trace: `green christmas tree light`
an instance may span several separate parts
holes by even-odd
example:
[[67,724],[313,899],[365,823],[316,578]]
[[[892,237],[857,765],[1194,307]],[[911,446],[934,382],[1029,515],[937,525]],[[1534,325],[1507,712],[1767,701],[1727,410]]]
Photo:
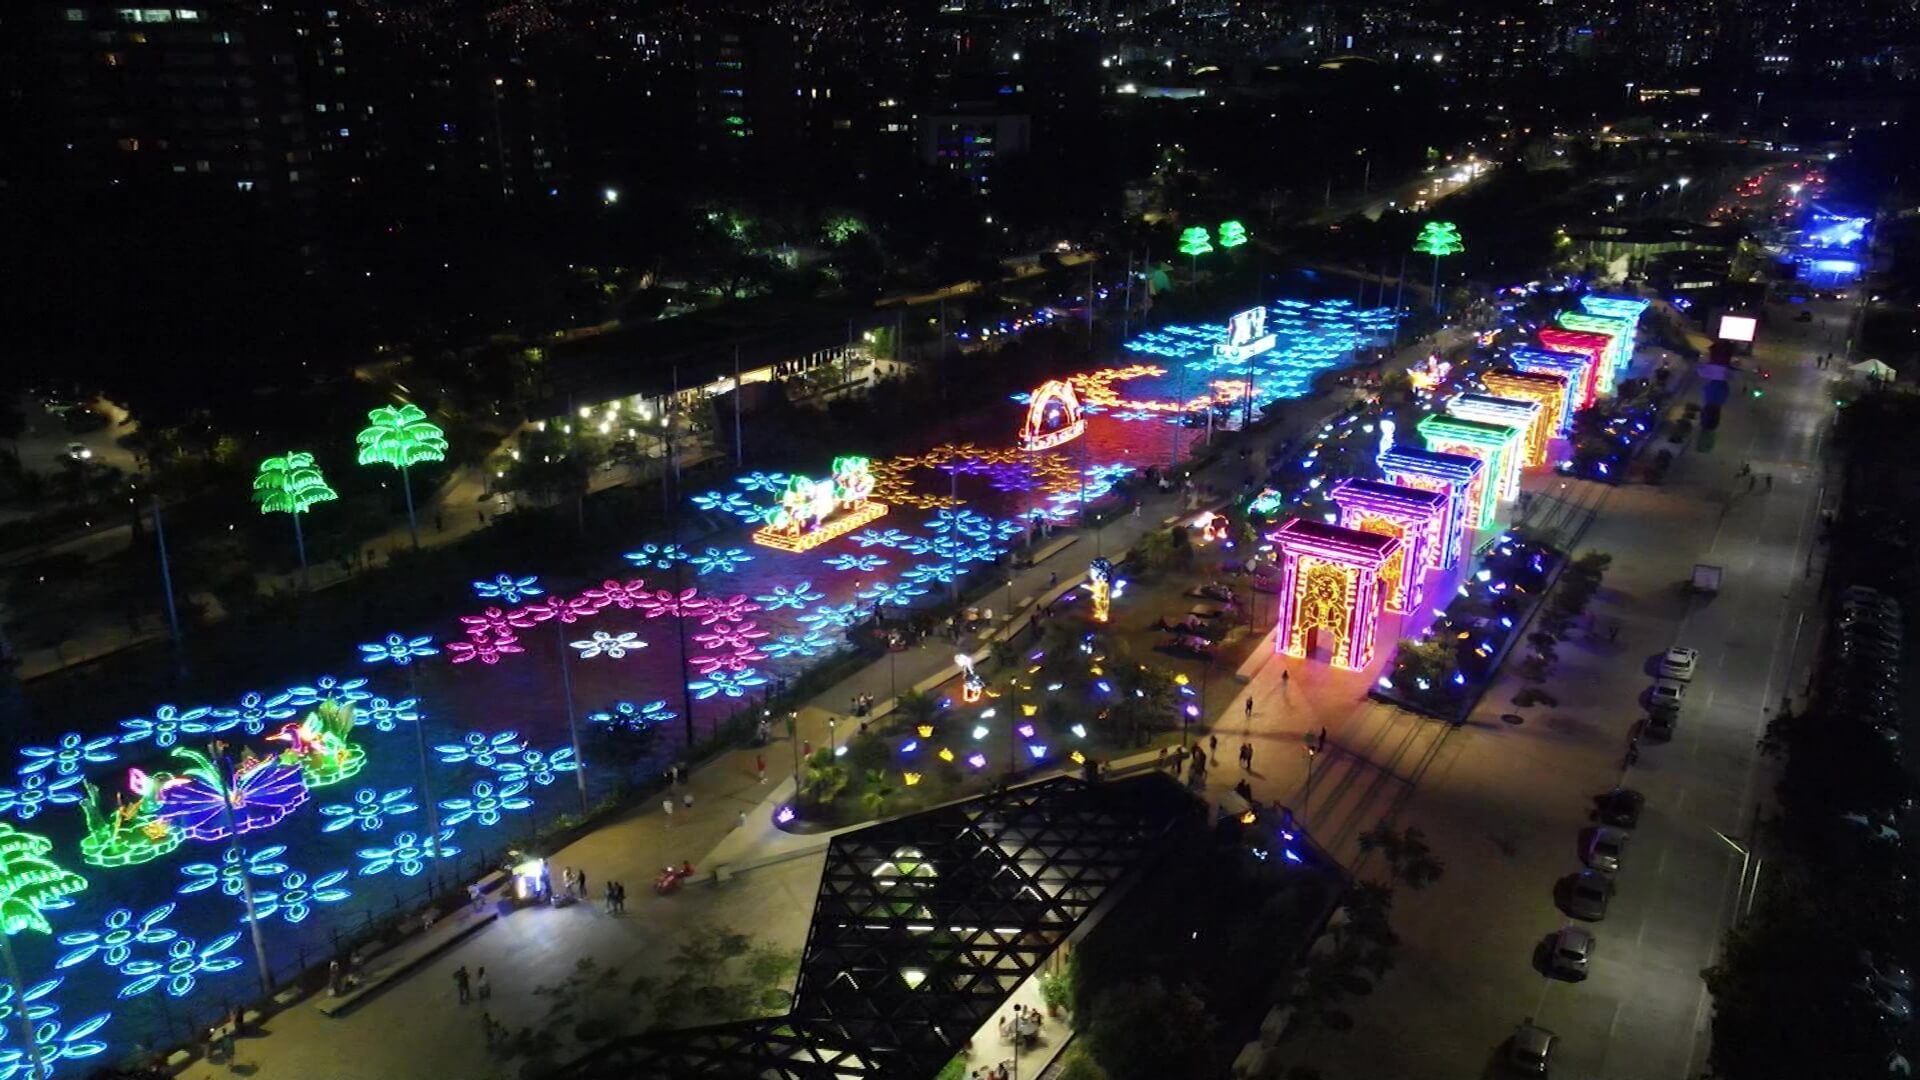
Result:
[[337,494],[325,481],[310,452],[292,452],[263,460],[254,480],[252,497],[263,513],[285,512],[292,517],[304,590],[307,585],[308,567],[300,518],[313,504],[338,499]]
[[1218,243],[1221,248],[1230,250],[1248,242],[1249,238],[1245,225],[1237,220],[1230,220],[1220,224],[1218,228]]
[[1463,253],[1466,247],[1455,223],[1443,221],[1428,221],[1416,238],[1412,251],[1431,255],[1434,261],[1433,282],[1432,288],[1434,304],[1437,313],[1441,308],[1438,278],[1440,261],[1443,257]]
[[[52,928],[42,912],[65,897],[89,887],[86,878],[61,867],[47,857],[55,845],[49,839],[0,823],[0,949],[17,1003],[24,1003],[27,989],[20,975],[11,945],[12,936],[27,930],[50,935]],[[30,1010],[22,1006],[14,1010],[20,1021],[24,1042],[31,1059],[33,1077],[48,1075]]]
[[445,460],[447,443],[442,429],[430,421],[418,406],[408,403],[397,407],[389,406],[373,409],[368,414],[370,425],[357,434],[358,463],[362,465],[385,464],[399,469],[402,475],[412,543],[418,549],[417,527],[410,486],[409,469],[415,464]]

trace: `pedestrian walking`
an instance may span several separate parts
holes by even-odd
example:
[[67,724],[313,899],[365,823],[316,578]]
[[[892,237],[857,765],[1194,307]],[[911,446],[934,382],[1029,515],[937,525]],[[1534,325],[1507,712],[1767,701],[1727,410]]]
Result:
[[756,755],[755,766],[758,782],[763,785],[767,783],[767,767],[764,755]]
[[1057,572],[1050,572],[1049,575],[1048,587],[1051,589],[1057,585]]
[[1250,771],[1253,757],[1253,749],[1250,742],[1243,742],[1239,752],[1240,762],[1244,770]]
[[575,892],[576,898],[582,901],[587,900],[589,895],[587,874],[583,871],[575,870]]
[[487,523],[487,519],[484,510],[476,510],[478,521],[481,526],[485,526]]
[[1245,702],[1244,711],[1248,722],[1252,719],[1254,711],[1254,704],[1250,695]]
[[616,887],[615,903],[617,913],[624,913],[624,906],[626,895],[626,889],[623,883],[615,883]]
[[471,995],[469,973],[463,964],[453,974],[453,979],[456,985],[458,1003],[467,1004],[471,999]]
[[1218,739],[1216,735],[1210,735],[1208,740],[1209,756],[1210,760],[1217,760]]
[[1168,753],[1168,748],[1162,746],[1157,753],[1156,768],[1161,771],[1165,771],[1167,763]]
[[1324,725],[1320,731],[1317,749],[1321,751],[1325,750],[1328,739],[1328,730]]
[[476,973],[474,983],[474,988],[478,999],[483,1001],[489,999],[491,993],[490,982],[484,967],[479,967]]
[[672,797],[664,798],[662,804],[663,813],[667,820],[667,827],[672,828],[672,816],[674,812],[674,802]]
[[1284,687],[1289,682],[1290,676],[1290,670],[1283,668],[1280,677]]
[[1773,486],[1773,479],[1771,474],[1765,474],[1764,478],[1766,490],[1770,492]]
[[1608,639],[1610,644],[1616,642],[1622,625],[1618,621],[1614,621],[1609,624]]
[[802,744],[801,755],[802,760],[809,760],[812,756],[812,749],[810,740],[803,740]]
[[493,1050],[497,1042],[495,1024],[490,1014],[483,1012],[482,1016],[483,1026],[483,1032],[486,1042],[487,1049]]
[[608,913],[613,913],[616,908],[616,891],[615,884],[610,881],[605,885],[604,906],[604,910]]
[[694,803],[694,797],[690,790],[682,794],[682,803],[683,809],[690,811]]
[[471,906],[476,912],[483,907],[484,895],[482,890],[478,883],[468,885],[467,890]]

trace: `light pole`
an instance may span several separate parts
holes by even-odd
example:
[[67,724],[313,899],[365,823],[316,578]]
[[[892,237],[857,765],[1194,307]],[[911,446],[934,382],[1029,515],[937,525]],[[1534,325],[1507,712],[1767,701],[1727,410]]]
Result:
[[837,757],[836,735],[837,731],[837,717],[829,715],[828,719],[829,731],[829,755],[830,761]]
[[1301,820],[1305,820],[1309,812],[1313,774],[1313,764],[1318,752],[1309,734],[1306,739],[1305,747],[1306,751],[1306,782],[1302,800]]

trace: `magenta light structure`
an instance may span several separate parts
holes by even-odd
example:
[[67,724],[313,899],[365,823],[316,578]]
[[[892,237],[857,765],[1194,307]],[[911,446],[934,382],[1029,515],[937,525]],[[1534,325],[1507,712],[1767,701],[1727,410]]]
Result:
[[1488,394],[1462,393],[1448,399],[1445,408],[1450,416],[1519,428],[1522,437],[1513,451],[1519,456],[1521,469],[1543,464],[1547,457],[1551,420],[1543,406],[1537,401],[1501,397]]
[[1330,497],[1339,509],[1340,527],[1397,538],[1401,546],[1382,571],[1390,586],[1385,600],[1388,610],[1400,613],[1416,610],[1424,597],[1424,578],[1427,571],[1439,567],[1438,536],[1439,524],[1448,512],[1449,495],[1441,492],[1362,479],[1342,479],[1333,486]]
[[1543,347],[1549,351],[1582,356],[1589,360],[1587,394],[1583,406],[1591,405],[1597,397],[1609,391],[1609,360],[1614,344],[1613,338],[1606,335],[1582,332],[1558,328],[1544,328],[1535,333]]
[[1281,605],[1276,632],[1275,651],[1305,659],[1322,630],[1331,636],[1331,665],[1350,670],[1362,669],[1372,660],[1377,622],[1384,597],[1382,570],[1400,550],[1399,539],[1296,517],[1270,535],[1278,549],[1282,572]]
[[1479,494],[1485,471],[1482,461],[1476,457],[1436,452],[1409,446],[1396,446],[1383,451],[1377,456],[1377,463],[1390,482],[1400,486],[1429,491],[1445,496],[1444,512],[1436,521],[1430,549],[1438,561],[1434,564],[1441,570],[1452,570],[1467,547],[1466,538],[1471,518],[1470,507]]

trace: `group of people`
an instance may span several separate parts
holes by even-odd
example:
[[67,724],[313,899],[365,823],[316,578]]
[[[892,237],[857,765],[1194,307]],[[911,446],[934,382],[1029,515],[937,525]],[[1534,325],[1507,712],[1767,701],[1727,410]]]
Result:
[[490,998],[491,990],[489,979],[485,967],[479,967],[476,972],[470,975],[465,965],[460,965],[452,975],[456,988],[458,1002],[464,1005],[475,999],[484,1000]]
[[[998,1031],[1002,1041],[1018,1044],[1029,1044],[1036,1041],[1044,1023],[1044,1018],[1039,1010],[1016,1004],[1011,1017],[1002,1016],[998,1023]],[[975,1076],[984,1075],[976,1069]]]

